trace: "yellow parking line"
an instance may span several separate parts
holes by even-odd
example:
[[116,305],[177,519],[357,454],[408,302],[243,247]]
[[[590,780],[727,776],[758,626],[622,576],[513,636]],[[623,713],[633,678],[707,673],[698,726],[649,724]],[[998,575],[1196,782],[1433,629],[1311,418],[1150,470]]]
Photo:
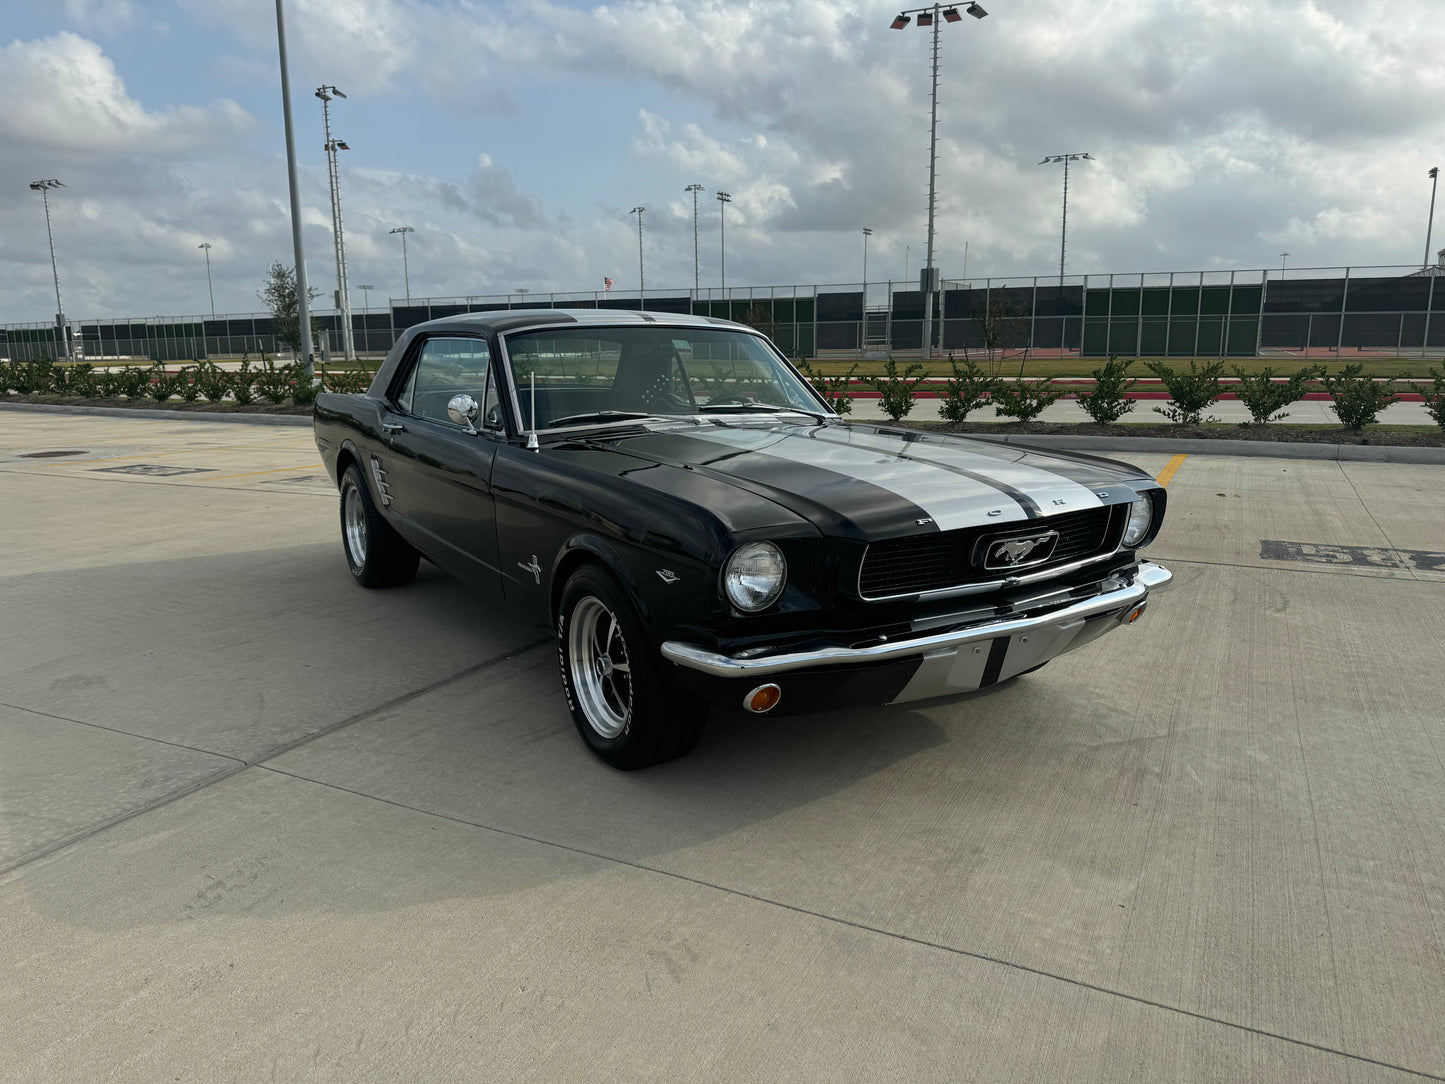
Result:
[[113,456],[91,459],[72,459],[63,461],[64,465],[76,465],[106,462],[118,462],[130,460],[145,460],[156,458],[186,455],[203,455],[211,451],[226,450],[259,450],[282,447],[294,443],[293,440],[258,443],[209,445],[173,451],[153,452],[124,456]]
[[1167,487],[1170,481],[1188,456],[1185,454],[1178,454],[1171,459],[1164,469],[1156,479],[1161,486]]
[[322,468],[325,464],[314,464],[316,465],[282,468],[223,476],[217,476],[205,479],[207,481],[227,480],[267,474],[316,469]]

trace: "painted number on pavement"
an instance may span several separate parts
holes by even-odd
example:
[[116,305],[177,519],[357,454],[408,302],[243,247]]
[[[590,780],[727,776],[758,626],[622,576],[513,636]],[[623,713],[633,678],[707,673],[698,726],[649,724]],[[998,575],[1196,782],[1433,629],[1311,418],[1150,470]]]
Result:
[[1418,551],[1386,548],[1320,544],[1274,540],[1262,540],[1260,554],[1261,559],[1332,565],[1343,565],[1431,571],[1445,571],[1445,552]]

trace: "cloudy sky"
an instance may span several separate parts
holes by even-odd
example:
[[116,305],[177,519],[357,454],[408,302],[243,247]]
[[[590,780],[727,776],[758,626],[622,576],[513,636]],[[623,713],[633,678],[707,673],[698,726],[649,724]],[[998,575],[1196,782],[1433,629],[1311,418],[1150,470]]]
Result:
[[[866,225],[870,281],[916,275],[926,235],[930,31],[888,28],[898,10],[867,0],[630,0],[607,4],[462,0],[286,0],[308,274],[329,300],[335,276],[318,85],[335,84],[349,96],[333,106],[333,132],[349,143],[340,174],[351,284],[374,284],[373,301],[404,294],[398,225],[407,225],[413,297],[599,289],[604,275],[637,289],[636,205],[643,205],[647,292],[693,285],[693,183],[701,184],[701,286],[719,283],[719,188],[732,194],[725,227],[728,286],[859,282]],[[1424,251],[1432,166],[1445,163],[1445,23],[1436,0],[984,0],[990,16],[942,26],[937,261],[946,277],[968,278],[1057,272],[1062,177],[1042,156],[1084,150],[1097,160],[1070,169],[1068,271],[1078,273],[1276,267],[1287,250],[1289,267],[1418,263]],[[0,75],[0,322],[50,320],[55,304],[41,199],[27,183],[52,176],[66,183],[50,200],[63,299],[69,316],[198,314],[209,310],[202,243],[210,242],[217,312],[251,312],[267,265],[293,262],[273,0],[8,0]]]

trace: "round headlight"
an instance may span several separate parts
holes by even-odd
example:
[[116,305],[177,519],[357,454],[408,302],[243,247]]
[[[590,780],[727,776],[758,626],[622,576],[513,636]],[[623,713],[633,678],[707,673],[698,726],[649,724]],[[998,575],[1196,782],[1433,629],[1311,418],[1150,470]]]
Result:
[[1146,494],[1139,494],[1131,504],[1129,517],[1123,537],[1123,545],[1128,546],[1137,546],[1147,534],[1152,524],[1153,514],[1152,502]]
[[723,570],[723,586],[729,600],[742,611],[753,612],[763,609],[772,604],[781,593],[786,579],[786,562],[779,548],[770,542],[752,542],[739,547],[729,558]]

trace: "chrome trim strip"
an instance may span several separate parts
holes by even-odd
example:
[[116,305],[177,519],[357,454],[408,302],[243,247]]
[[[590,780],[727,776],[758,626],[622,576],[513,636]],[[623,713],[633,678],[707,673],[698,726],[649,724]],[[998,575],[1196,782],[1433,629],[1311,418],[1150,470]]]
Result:
[[720,677],[761,676],[820,666],[882,661],[903,658],[1051,626],[1127,607],[1144,600],[1151,591],[1164,587],[1173,577],[1168,569],[1153,563],[1142,563],[1131,583],[1041,616],[998,620],[954,631],[858,648],[831,647],[757,658],[738,659],[696,646],[668,640],[661,645],[661,654],[673,663]]

